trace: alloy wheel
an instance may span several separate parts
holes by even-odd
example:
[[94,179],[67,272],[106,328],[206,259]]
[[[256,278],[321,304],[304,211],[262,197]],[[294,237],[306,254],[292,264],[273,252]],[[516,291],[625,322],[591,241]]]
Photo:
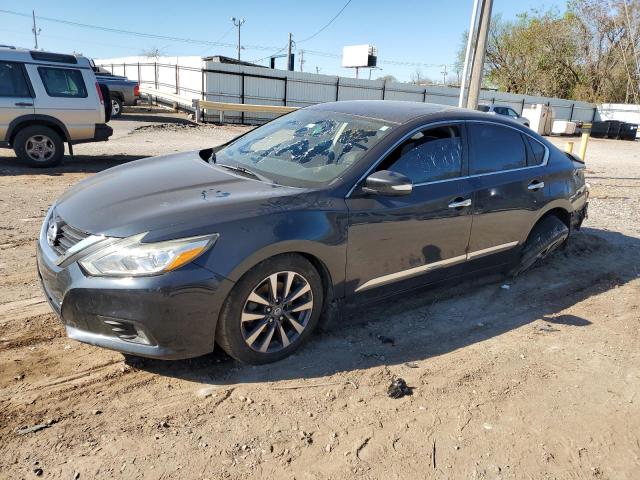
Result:
[[114,99],[111,100],[112,115],[115,116],[119,115],[120,111],[120,107],[121,109],[119,102]]
[[304,331],[308,324],[312,314],[314,304],[313,295],[309,281],[297,272],[287,271],[282,271],[270,275],[264,279],[252,290],[245,303],[240,318],[242,335],[245,342],[251,349],[263,353],[274,353],[286,348],[297,340]]
[[34,135],[28,138],[25,145],[25,150],[29,158],[37,162],[43,162],[48,160],[54,156],[56,149],[52,139],[45,135]]

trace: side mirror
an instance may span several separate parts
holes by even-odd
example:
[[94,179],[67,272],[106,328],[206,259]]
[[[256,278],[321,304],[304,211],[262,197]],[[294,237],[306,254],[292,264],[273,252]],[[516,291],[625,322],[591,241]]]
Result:
[[385,196],[403,196],[412,193],[412,183],[410,179],[404,175],[393,171],[386,170],[382,170],[369,175],[366,179],[364,185],[361,190],[365,193],[370,194],[375,194]]

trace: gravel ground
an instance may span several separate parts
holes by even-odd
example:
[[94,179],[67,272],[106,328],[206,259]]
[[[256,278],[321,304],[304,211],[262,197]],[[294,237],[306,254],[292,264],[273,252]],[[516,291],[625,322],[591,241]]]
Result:
[[[640,470],[640,152],[637,142],[591,140],[587,160],[591,199],[589,219],[567,248],[546,263],[513,281],[494,277],[477,279],[456,287],[431,289],[371,307],[316,338],[292,358],[262,368],[239,365],[220,352],[190,361],[166,362],[133,359],[68,340],[61,325],[44,302],[36,282],[34,245],[42,218],[51,202],[73,183],[107,167],[146,156],[217,145],[244,131],[245,127],[193,126],[180,114],[134,109],[112,124],[116,132],[108,143],[77,145],[76,158],[53,170],[33,170],[22,167],[8,150],[0,151],[0,276],[0,478],[150,478],[298,478],[452,478],[563,478],[636,479]],[[414,394],[400,399],[389,399],[385,392],[394,375],[406,379]],[[28,434],[17,430],[39,425],[44,428]],[[380,336],[393,337],[394,343],[381,343]]]

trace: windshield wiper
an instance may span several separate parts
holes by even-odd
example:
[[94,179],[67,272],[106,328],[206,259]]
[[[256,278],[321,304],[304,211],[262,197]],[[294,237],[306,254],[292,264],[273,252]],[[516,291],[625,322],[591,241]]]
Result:
[[231,165],[216,163],[215,165],[234,171],[236,171],[255,178],[261,181],[266,182],[273,183],[272,180],[245,167],[238,165]]

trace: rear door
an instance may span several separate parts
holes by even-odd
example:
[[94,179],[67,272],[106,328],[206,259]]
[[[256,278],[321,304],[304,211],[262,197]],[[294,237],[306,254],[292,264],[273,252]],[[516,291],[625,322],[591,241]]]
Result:
[[464,262],[471,228],[470,208],[472,191],[466,178],[466,151],[464,137],[464,123],[454,123],[428,127],[414,133],[383,159],[375,171],[390,170],[407,175],[413,182],[412,193],[399,197],[388,197],[362,194],[357,187],[346,201],[349,211],[349,224],[347,258],[347,293],[371,291],[373,295],[384,294],[405,288],[407,284],[401,281],[416,277],[419,283],[437,280],[446,275],[446,267]]
[[34,114],[34,104],[33,93],[29,85],[24,68],[23,64],[14,62],[0,61],[0,141],[9,141],[6,137],[9,126],[13,120],[24,115]]
[[473,223],[469,245],[469,260],[513,249],[525,240],[531,225],[545,202],[545,182],[543,165],[546,161],[547,155],[546,147],[516,128],[495,123],[476,121],[466,124],[469,135],[469,175],[474,188],[473,211]]
[[27,69],[36,92],[35,107],[36,113],[53,117],[61,121],[66,127],[72,141],[94,138],[95,123],[102,123],[103,113],[97,94],[95,83],[88,69],[39,64],[28,64]]

